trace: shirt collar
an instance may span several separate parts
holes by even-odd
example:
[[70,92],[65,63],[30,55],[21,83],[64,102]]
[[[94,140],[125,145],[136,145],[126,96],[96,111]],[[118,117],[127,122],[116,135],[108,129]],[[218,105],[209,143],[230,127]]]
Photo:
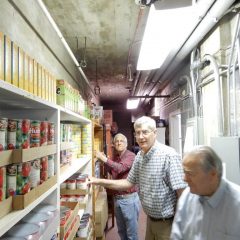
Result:
[[156,140],[154,144],[154,145],[150,148],[148,152],[147,152],[145,155],[143,151],[141,151],[141,155],[144,159],[148,161],[149,160],[153,157],[152,156],[157,148],[159,148],[157,146],[158,144]]
[[225,189],[226,187],[226,183],[224,179],[221,179],[220,185],[219,186],[214,194],[210,197],[205,196],[201,196],[200,195],[199,200],[201,203],[206,202],[213,208],[216,208],[218,205],[224,194]]

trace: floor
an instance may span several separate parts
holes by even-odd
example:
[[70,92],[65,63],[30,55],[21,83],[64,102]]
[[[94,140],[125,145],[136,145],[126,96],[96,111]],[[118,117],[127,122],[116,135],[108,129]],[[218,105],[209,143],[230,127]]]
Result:
[[[106,240],[120,240],[117,230],[116,220],[115,219],[115,224],[113,228],[112,227],[112,219],[111,215],[109,215],[108,224],[109,229],[108,230],[106,233]],[[146,221],[146,216],[141,207],[139,218],[139,228],[138,230],[139,240],[143,240],[145,239]]]

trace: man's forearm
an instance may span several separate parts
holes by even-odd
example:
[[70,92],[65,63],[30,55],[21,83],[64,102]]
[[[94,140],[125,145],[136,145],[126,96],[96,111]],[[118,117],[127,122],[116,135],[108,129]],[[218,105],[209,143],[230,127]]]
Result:
[[115,190],[125,190],[132,187],[134,185],[130,183],[130,182],[125,179],[118,180],[106,179],[93,178],[89,179],[89,184],[98,185],[102,186],[103,187]]

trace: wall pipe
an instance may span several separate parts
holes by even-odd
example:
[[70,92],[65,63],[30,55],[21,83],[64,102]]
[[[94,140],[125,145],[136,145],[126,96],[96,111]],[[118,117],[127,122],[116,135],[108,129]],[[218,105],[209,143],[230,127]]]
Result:
[[223,108],[222,91],[222,86],[220,78],[219,70],[218,65],[214,57],[208,54],[204,56],[203,61],[210,61],[210,65],[211,63],[213,68],[214,74],[214,78],[216,82],[217,91],[218,105],[217,103],[218,112],[217,110],[218,118],[218,132],[219,136],[223,136],[224,134],[224,129],[223,131],[224,125]]
[[[176,73],[172,70],[174,69],[178,69],[178,65],[179,66],[181,61],[194,49],[208,32],[215,26],[217,21],[222,18],[222,17],[235,1],[236,0],[217,0],[213,5],[206,15],[199,24],[188,39],[186,40],[184,44],[174,56],[170,59],[169,64],[166,69],[162,74],[162,71],[159,77],[158,75],[158,80],[165,79],[170,79],[172,75]],[[157,85],[157,81],[156,83],[153,87],[150,93],[155,94],[158,90],[159,89],[155,89]]]
[[[231,72],[232,64],[234,49],[239,32],[240,26],[240,14],[238,14],[237,17],[236,24],[235,28],[234,35],[231,47],[229,60],[228,64],[227,79],[227,100],[228,118],[228,131],[227,133],[229,137],[231,134],[231,129],[230,112],[230,82]],[[235,71],[235,69],[232,70]]]

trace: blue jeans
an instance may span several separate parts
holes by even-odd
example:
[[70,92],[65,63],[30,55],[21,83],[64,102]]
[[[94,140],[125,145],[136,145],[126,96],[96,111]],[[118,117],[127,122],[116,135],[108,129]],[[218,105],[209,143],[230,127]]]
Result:
[[139,216],[140,204],[139,198],[137,193],[133,193],[131,197],[127,198],[118,199],[116,198],[114,199],[115,213],[118,230],[118,233],[121,239],[122,240],[138,240],[138,220]]

